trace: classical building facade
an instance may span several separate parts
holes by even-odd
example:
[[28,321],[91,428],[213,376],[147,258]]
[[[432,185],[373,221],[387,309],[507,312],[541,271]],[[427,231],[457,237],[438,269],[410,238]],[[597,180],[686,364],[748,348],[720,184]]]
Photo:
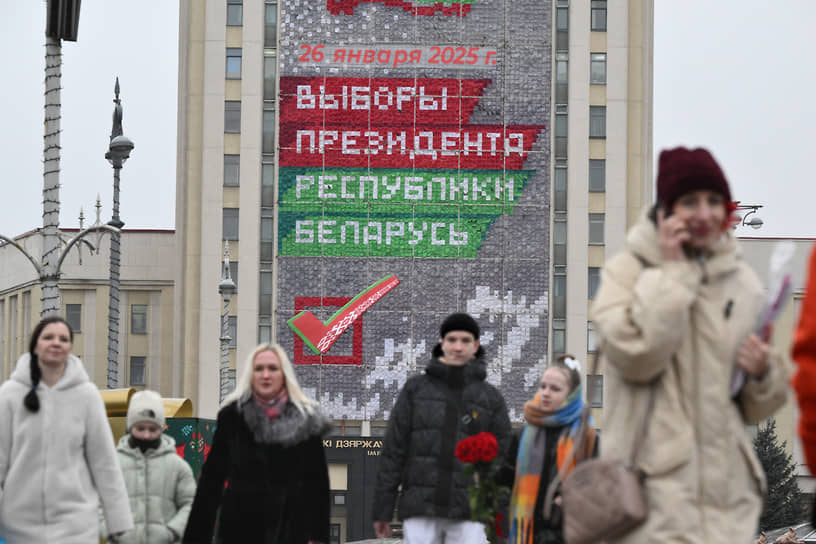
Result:
[[[117,366],[118,386],[155,389],[167,397],[182,387],[174,387],[172,356],[173,352],[173,290],[175,259],[175,236],[173,230],[134,230],[124,229],[121,240],[120,338]],[[90,253],[86,246],[77,251],[75,246],[63,262],[60,281],[62,314],[67,318],[75,333],[73,352],[82,359],[91,378],[100,388],[107,388],[109,281],[109,244],[106,235],[100,241],[92,234],[90,240],[101,247],[99,253]],[[7,243],[0,246],[0,380],[8,378],[18,357],[28,349],[29,336],[40,317],[40,283],[33,266],[20,251]],[[42,254],[42,238],[38,229],[17,237],[15,241],[36,258]],[[61,235],[65,242],[77,234],[77,229],[62,229]]]

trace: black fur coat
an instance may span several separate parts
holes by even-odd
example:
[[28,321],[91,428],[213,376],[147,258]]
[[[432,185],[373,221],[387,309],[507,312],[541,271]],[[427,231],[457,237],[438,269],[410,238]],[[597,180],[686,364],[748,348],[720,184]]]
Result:
[[219,410],[212,448],[202,469],[198,488],[183,539],[183,543],[210,544],[215,529],[217,542],[221,544],[245,543],[270,544],[306,544],[309,540],[327,543],[329,539],[329,485],[327,465],[321,439],[331,427],[329,420],[319,412],[308,415],[302,414],[290,401],[277,421],[271,424],[257,403],[251,398],[239,407],[236,401]]

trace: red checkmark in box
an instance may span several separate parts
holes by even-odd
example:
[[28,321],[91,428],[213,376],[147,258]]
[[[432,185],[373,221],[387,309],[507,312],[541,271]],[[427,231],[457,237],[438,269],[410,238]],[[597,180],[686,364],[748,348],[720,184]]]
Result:
[[[352,356],[326,355],[312,355],[311,350],[307,350],[300,335],[294,334],[294,364],[323,364],[346,365],[362,365],[363,318],[361,314],[351,326],[352,338]],[[295,297],[294,304],[295,315],[309,307],[336,308],[342,307],[353,299],[349,297]]]

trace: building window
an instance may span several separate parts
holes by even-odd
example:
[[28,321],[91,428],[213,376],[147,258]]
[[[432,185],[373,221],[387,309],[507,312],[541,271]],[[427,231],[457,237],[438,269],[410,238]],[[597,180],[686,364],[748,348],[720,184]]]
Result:
[[567,239],[567,223],[565,217],[556,217],[553,227],[553,265],[566,265]]
[[227,0],[227,26],[242,26],[242,13],[243,11],[242,0]]
[[587,375],[587,399],[591,408],[603,408],[603,375]]
[[568,117],[566,113],[562,113],[556,112],[555,119],[555,157],[566,158],[567,156],[568,128]]
[[590,84],[606,84],[606,60],[607,56],[606,53],[591,53],[590,72]]
[[588,241],[590,245],[604,245],[604,214],[597,214],[591,213],[589,216],[589,239]]
[[274,184],[275,180],[275,165],[266,163],[262,165],[262,175],[261,198],[261,207],[271,208],[274,206],[275,200]]
[[556,92],[555,101],[559,104],[566,104],[568,101],[568,53],[564,52],[558,52],[556,55]]
[[332,492],[332,504],[335,506],[346,506],[346,492]]
[[238,286],[238,261],[230,261],[229,264],[230,276],[232,280],[236,287]]
[[71,330],[75,333],[81,333],[81,304],[66,304],[65,317],[68,324]]
[[241,101],[225,101],[225,124],[224,133],[240,133],[241,123]]
[[607,31],[607,0],[591,0],[591,31]]
[[147,305],[137,304],[133,304],[131,307],[131,334],[147,334]]
[[553,359],[560,355],[565,353],[566,349],[566,327],[564,319],[553,319],[552,344],[552,355]]
[[558,266],[554,271],[553,282],[553,317],[559,319],[564,319],[566,316],[566,274],[565,267]]
[[605,159],[589,159],[589,192],[605,192]]
[[259,325],[258,334],[258,340],[259,344],[271,343],[271,337],[272,339],[271,330],[271,325]]
[[240,168],[240,155],[224,155],[224,175],[223,186],[239,186]]
[[271,315],[271,303],[274,285],[273,284],[273,273],[270,271],[260,271],[259,310],[259,315]]
[[261,219],[261,236],[260,259],[262,261],[272,261],[274,257],[274,218],[270,212],[263,212]]
[[556,9],[556,51],[567,51],[569,47],[568,24],[569,26],[569,9],[566,7]]
[[237,346],[237,316],[228,316],[228,333],[230,338],[229,345],[229,349],[235,349]]
[[598,344],[596,332],[592,321],[587,321],[587,353],[596,353],[598,348]]
[[267,1],[265,4],[264,37],[264,47],[277,47],[277,15],[278,7],[276,2],[271,2]]
[[588,267],[588,299],[594,299],[595,295],[600,284],[601,270],[599,267]]
[[241,48],[226,48],[226,79],[241,79]]
[[556,166],[554,172],[554,207],[555,211],[566,212],[567,208],[567,168]]
[[142,356],[130,356],[130,386],[144,386],[146,383],[146,357]]
[[272,50],[264,50],[264,76],[263,99],[265,101],[276,101],[276,83],[277,61],[276,51]]
[[606,106],[590,106],[590,123],[589,134],[590,138],[606,138],[606,124],[605,120],[606,114]]
[[334,523],[330,525],[329,542],[328,544],[341,544],[340,532],[341,534],[341,525]]
[[262,141],[262,153],[267,154],[274,154],[275,150],[275,110],[264,110],[262,124],[263,128]]
[[239,228],[239,208],[223,208],[223,225],[222,227],[223,231],[222,240],[238,240]]

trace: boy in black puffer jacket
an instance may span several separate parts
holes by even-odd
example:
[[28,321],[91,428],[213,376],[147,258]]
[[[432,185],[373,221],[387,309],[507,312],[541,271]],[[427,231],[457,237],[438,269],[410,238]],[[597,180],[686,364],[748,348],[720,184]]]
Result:
[[510,439],[511,427],[504,399],[496,388],[487,382],[483,351],[479,343],[479,326],[469,314],[455,313],[446,318],[440,328],[440,343],[433,349],[433,358],[423,374],[409,378],[401,391],[391,414],[382,450],[375,491],[373,515],[375,533],[379,538],[390,536],[390,525],[397,497],[398,486],[403,486],[399,502],[399,517],[403,522],[405,544],[419,543],[426,544],[479,544],[486,541],[483,524],[471,521],[466,489],[474,482],[463,474],[463,464],[454,455],[455,446],[461,439],[485,431],[493,433],[499,444],[499,458],[505,453]]

